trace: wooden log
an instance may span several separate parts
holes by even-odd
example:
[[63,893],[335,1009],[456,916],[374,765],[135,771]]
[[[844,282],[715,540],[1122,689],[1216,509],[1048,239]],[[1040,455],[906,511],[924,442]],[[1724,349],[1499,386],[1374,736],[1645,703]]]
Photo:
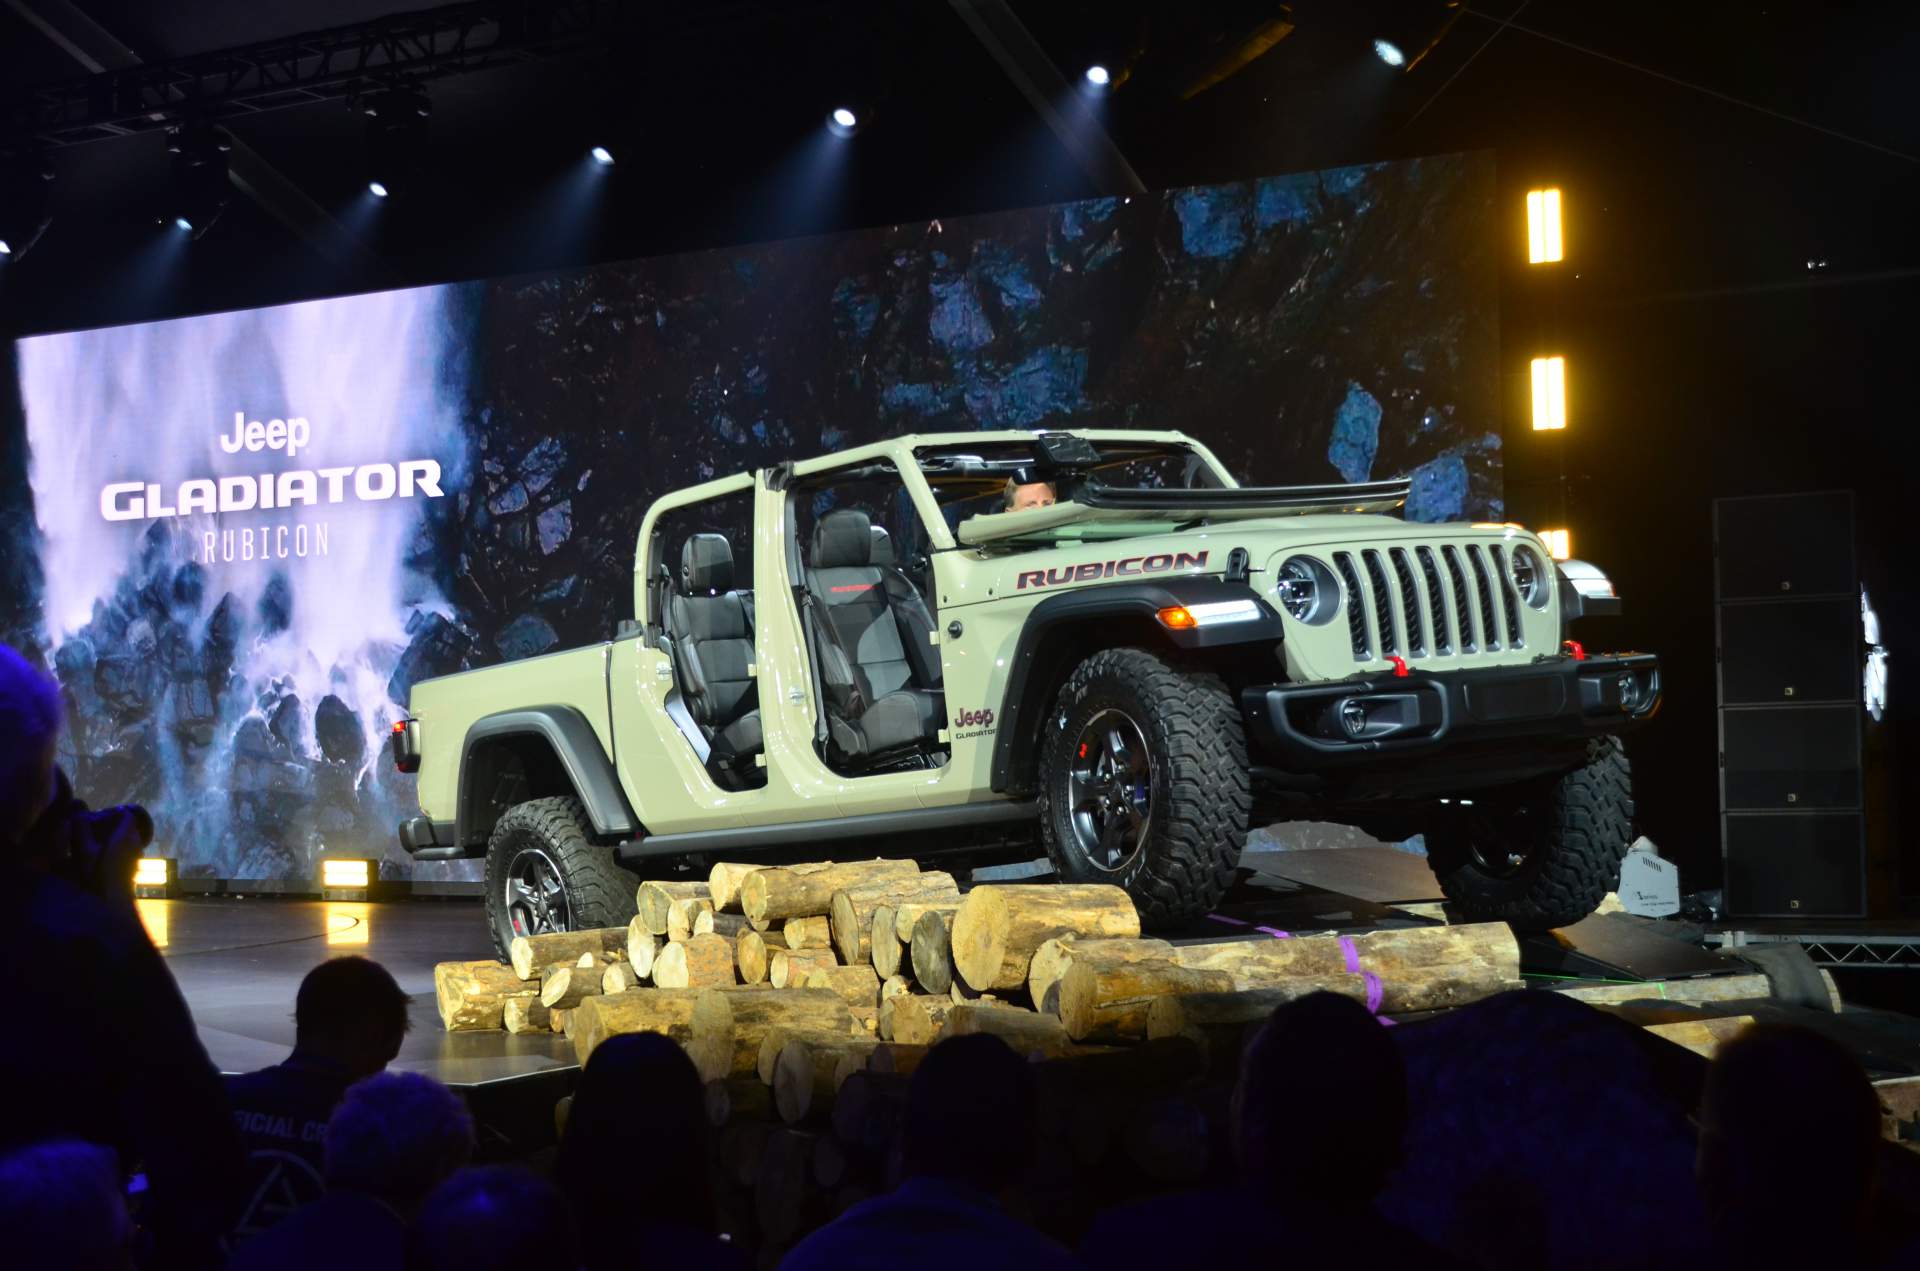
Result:
[[736,1119],[718,1135],[717,1150],[719,1169],[723,1178],[739,1187],[754,1187],[765,1146],[775,1129],[771,1109],[771,1096],[769,1091],[767,1119]]
[[1183,1088],[1204,1072],[1206,1060],[1199,1047],[1183,1037],[1118,1048],[1089,1046],[1033,1065],[1042,1138],[1062,1142],[1073,1165],[1083,1168],[1099,1167],[1125,1126],[1132,1110],[1145,1102]]
[[769,1120],[774,1114],[771,1088],[754,1076],[708,1080],[704,1088],[704,1102],[709,1124],[718,1130],[740,1120]]
[[896,932],[903,946],[910,944],[914,930],[923,914],[930,911],[941,914],[946,920],[950,930],[953,915],[958,911],[959,903],[955,901],[939,901],[931,903],[919,902],[906,902],[895,906],[895,922]]
[[723,862],[712,865],[708,878],[709,896],[715,911],[739,912],[739,885],[746,875],[761,867],[753,864]]
[[541,977],[539,999],[542,1005],[551,1008],[575,1008],[587,997],[601,995],[607,965],[595,960],[580,964],[573,964],[550,967]]
[[877,974],[870,965],[848,965],[816,968],[809,973],[804,984],[807,988],[832,990],[851,1006],[878,1009],[880,984]]
[[652,965],[660,943],[660,938],[647,929],[643,921],[637,916],[629,922],[626,948],[628,961],[642,979],[650,978]]
[[863,1060],[877,1043],[857,1041],[849,1036],[828,1041],[796,1036],[788,1040],[776,1059],[772,1084],[776,1109],[786,1125],[797,1125],[825,1112],[831,1105],[835,1091],[834,1077],[841,1060],[849,1053],[858,1053]]
[[841,1058],[833,1073],[832,1084],[836,1094],[852,1073],[866,1070],[869,1057],[853,1050],[849,1050]]
[[829,948],[799,950],[789,949],[778,949],[771,951],[769,967],[769,983],[776,989],[805,987],[806,978],[815,970],[838,966],[836,954]]
[[823,1134],[815,1142],[812,1163],[812,1178],[815,1185],[823,1190],[831,1191],[839,1187],[849,1179],[852,1163],[845,1145],[834,1136]]
[[1030,964],[1027,985],[1034,1009],[1058,1015],[1059,1009],[1053,990],[1076,958],[1098,960],[1104,964],[1151,959],[1170,960],[1174,946],[1165,941],[1156,939],[1091,940],[1068,936],[1048,940],[1037,949]]
[[1189,968],[1170,961],[1158,960],[1103,962],[1083,959],[1070,966],[1056,988],[1060,1019],[1068,1035],[1076,1042],[1116,1043],[1144,1040],[1148,1037],[1147,1014],[1153,999],[1172,994],[1233,991],[1234,978],[1225,971]]
[[1460,1006],[1520,986],[1518,945],[1511,928],[1502,922],[1379,930],[1347,937],[1328,935],[1177,946],[1174,959],[1185,967],[1228,971],[1237,990],[1284,987],[1312,978],[1331,988],[1356,973],[1377,981],[1378,1011],[1389,1014]]
[[713,908],[710,900],[703,896],[677,898],[668,905],[667,937],[670,941],[685,942],[695,934],[695,923],[701,915],[712,915]]
[[830,918],[824,914],[790,918],[784,921],[781,931],[787,948],[791,950],[824,950],[832,947]]
[[769,1033],[777,1029],[818,1031],[843,1036],[849,1032],[852,1018],[844,1001],[830,991],[796,990],[782,992],[710,991],[700,993],[690,1021],[690,1038],[685,1047],[703,1079],[753,1076],[764,1082],[758,1071],[758,1055]]
[[883,981],[880,991],[880,999],[883,1003],[890,998],[910,994],[912,990],[911,983],[904,977],[897,974]]
[[883,1043],[875,1048],[867,1060],[868,1071],[884,1074],[903,1076],[910,1076],[932,1048],[926,1045],[910,1045],[899,1043]]
[[1207,1055],[1218,1073],[1233,1072],[1250,1032],[1266,1021],[1277,1007],[1317,991],[1332,991],[1364,1003],[1368,988],[1362,976],[1349,974],[1341,985],[1306,979],[1295,985],[1244,991],[1206,992],[1157,997],[1148,1006],[1146,1036],[1152,1040],[1180,1037],[1191,1039]]
[[913,1045],[931,1045],[939,1036],[954,1005],[948,998],[929,995],[910,995],[890,1000],[889,1004],[893,1009],[893,1041]]
[[763,1246],[777,1249],[785,1245],[804,1227],[808,1208],[814,1135],[777,1128],[764,1142],[755,1181],[755,1215],[761,1231]]
[[592,953],[605,959],[615,952],[626,949],[628,929],[620,927],[515,937],[508,949],[513,972],[522,980],[532,980],[544,967],[558,962],[573,963],[584,954]]
[[510,997],[537,992],[537,986],[527,984],[512,968],[489,960],[438,963],[434,969],[434,983],[437,1008],[446,1031],[487,1031],[503,1027],[504,1002]]
[[775,921],[795,916],[826,915],[833,891],[880,877],[906,877],[919,873],[917,864],[909,860],[871,860],[840,863],[807,872],[784,868],[760,869],[746,876],[740,884],[740,907],[757,929],[766,930]]
[[876,1036],[881,1040],[890,1042],[894,1040],[894,1026],[895,998],[887,996],[883,987],[882,1002],[876,1016]]
[[849,1010],[853,1018],[852,1035],[858,1038],[862,1037],[877,1040],[878,1007],[852,1003]]
[[[1728,1001],[1756,1001],[1768,999],[1772,994],[1771,983],[1763,973],[1707,976],[1692,979],[1625,984],[1573,983],[1554,988],[1553,992],[1595,1005],[1609,1005],[1648,1002],[1706,1003]],[[1831,981],[1830,973],[1823,971],[1822,976]]]
[[1073,1043],[1062,1021],[1055,1016],[1000,1004],[969,1003],[955,1006],[949,1011],[941,1036],[945,1037],[987,1033],[1000,1037],[1014,1050],[1024,1057],[1053,1058],[1072,1053]]
[[710,900],[706,881],[650,881],[640,884],[636,894],[637,915],[647,930],[657,936],[667,937],[670,932],[670,913],[672,904],[675,900],[696,898]]
[[653,982],[661,988],[685,988],[698,989],[730,986],[736,983],[733,946],[721,936],[707,934],[696,936],[685,942],[670,942],[655,959]]
[[871,964],[884,981],[897,977],[906,947],[897,935],[895,909],[889,902],[875,907],[870,925]]
[[870,1069],[851,1074],[836,1093],[830,1117],[835,1136],[845,1143],[871,1153],[884,1151],[898,1140],[909,1080],[905,1075],[875,1072]]
[[716,934],[732,942],[744,931],[753,929],[743,915],[719,913],[709,908],[694,918],[692,934]]
[[549,1014],[550,1023],[553,1033],[564,1035],[571,1041],[574,1035],[573,1026],[573,1011],[569,1009],[550,1009]]
[[829,913],[832,941],[844,964],[854,965],[871,962],[873,913],[881,905],[921,901],[929,903],[959,902],[959,890],[951,874],[941,871],[928,871],[909,876],[883,878],[840,888],[829,897]]
[[910,960],[916,982],[929,994],[948,993],[954,982],[950,945],[950,924],[953,916],[930,910],[922,914],[914,926],[910,940]]
[[1646,1027],[1646,1031],[1711,1060],[1721,1046],[1753,1026],[1755,1019],[1750,1014],[1650,1025]]
[[522,995],[509,998],[503,1003],[503,1025],[508,1034],[547,1033],[552,1031],[550,1009],[531,996]]
[[735,945],[737,967],[742,983],[755,984],[767,982],[770,968],[770,950],[786,948],[784,934],[775,932],[759,932],[749,927],[737,935]]
[[556,1139],[564,1139],[567,1125],[570,1118],[574,1096],[570,1094],[559,1097],[556,1101],[554,1111],[554,1121]]
[[847,1026],[825,1029],[820,1028],[776,1026],[765,1032],[756,1058],[755,1071],[762,1081],[771,1086],[779,1055],[787,1043],[797,1039],[817,1042],[830,1047],[854,1041]]
[[643,987],[647,984],[648,977],[640,973],[631,962],[623,961],[608,964],[603,974],[602,989],[603,993],[615,993]]
[[1140,936],[1139,916],[1125,890],[1106,884],[1003,885],[987,884],[972,889],[953,918],[951,937],[953,971],[972,988],[981,992],[1024,988],[1033,955],[1046,940],[1068,935],[1096,938],[1130,938]]
[[644,1032],[659,1033],[684,1046],[691,1037],[691,1018],[698,990],[652,988],[588,997],[570,1011],[571,1033],[577,1061],[584,1066],[599,1043],[612,1036]]

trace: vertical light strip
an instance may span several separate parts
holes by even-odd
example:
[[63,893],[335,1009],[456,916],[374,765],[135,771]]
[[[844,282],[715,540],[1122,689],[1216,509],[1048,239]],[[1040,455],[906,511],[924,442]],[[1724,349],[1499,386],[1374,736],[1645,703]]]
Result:
[[1537,532],[1553,560],[1564,561],[1571,558],[1570,530],[1565,529],[1545,529]]
[[1557,187],[1543,190],[1530,191],[1526,198],[1529,238],[1529,264],[1558,262],[1563,259],[1561,216],[1561,192]]
[[1567,420],[1564,356],[1535,357],[1531,363],[1532,399],[1533,408],[1532,421],[1534,430],[1557,430],[1566,428]]

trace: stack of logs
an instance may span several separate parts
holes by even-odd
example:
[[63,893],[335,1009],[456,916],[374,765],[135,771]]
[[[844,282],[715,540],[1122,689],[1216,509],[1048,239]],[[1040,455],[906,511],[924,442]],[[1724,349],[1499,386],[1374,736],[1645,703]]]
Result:
[[763,867],[722,862],[705,881],[642,883],[628,927],[517,938],[510,963],[445,963],[435,970],[440,1009],[448,1030],[563,1031],[583,1065],[601,1040],[628,1032],[660,1032],[683,1045],[706,1083],[729,1227],[771,1259],[814,1224],[886,1186],[909,1076],[932,1044],[954,1034],[993,1033],[1036,1063],[1044,1128],[1034,1173],[1058,1186],[1029,1189],[1037,1204],[1072,1207],[1081,1194],[1072,1180],[1117,1169],[1152,1186],[1194,1183],[1219,1161],[1220,1121],[1244,1036],[1280,1003],[1319,989],[1346,995],[1385,1015],[1458,1006],[1520,985],[1517,944],[1505,924],[1412,927],[1354,935],[1262,936],[1183,946],[1141,937],[1138,915],[1124,890],[1108,885],[977,885],[963,896],[952,876],[905,861],[874,860]]

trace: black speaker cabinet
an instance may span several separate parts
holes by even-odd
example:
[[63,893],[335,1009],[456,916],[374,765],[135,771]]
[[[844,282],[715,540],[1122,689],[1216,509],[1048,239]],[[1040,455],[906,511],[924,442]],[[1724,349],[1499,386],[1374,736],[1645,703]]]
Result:
[[1716,623],[1725,912],[1734,917],[1859,917],[1866,913],[1866,840],[1863,816],[1863,634],[1852,498],[1847,491],[1715,501]]

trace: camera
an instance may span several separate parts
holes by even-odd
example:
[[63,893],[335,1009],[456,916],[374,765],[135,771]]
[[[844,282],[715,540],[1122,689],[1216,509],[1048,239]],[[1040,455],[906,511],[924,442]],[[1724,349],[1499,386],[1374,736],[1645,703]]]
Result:
[[46,862],[51,872],[88,891],[101,896],[131,895],[132,874],[140,854],[153,841],[154,827],[150,814],[139,805],[123,805],[95,810],[76,797],[65,771],[56,771],[54,801],[26,835],[27,850]]

